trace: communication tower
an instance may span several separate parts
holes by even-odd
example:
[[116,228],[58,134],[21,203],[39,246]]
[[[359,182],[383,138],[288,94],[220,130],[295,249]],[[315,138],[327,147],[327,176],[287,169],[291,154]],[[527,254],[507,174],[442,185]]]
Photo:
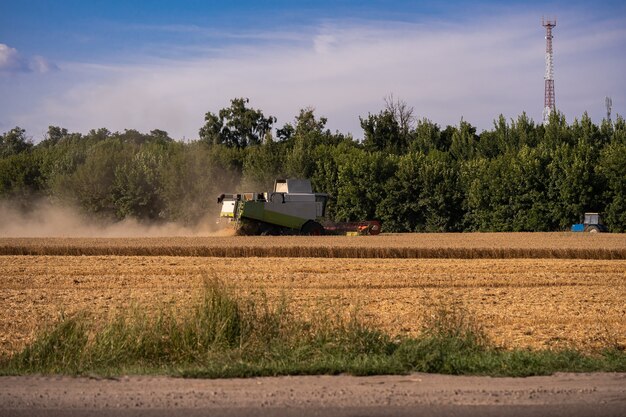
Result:
[[542,18],[542,24],[546,29],[546,49],[545,60],[546,66],[544,79],[545,79],[544,105],[543,114],[543,124],[545,125],[548,123],[550,115],[555,109],[554,71],[553,66],[552,28],[556,27],[556,18],[553,20]]
[[606,109],[607,113],[607,120],[610,124],[611,122],[611,116],[612,100],[610,97],[606,97],[605,100]]

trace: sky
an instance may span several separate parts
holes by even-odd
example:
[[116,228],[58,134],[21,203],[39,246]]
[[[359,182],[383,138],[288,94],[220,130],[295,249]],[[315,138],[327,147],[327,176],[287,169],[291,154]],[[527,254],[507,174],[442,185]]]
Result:
[[462,118],[482,130],[491,128],[499,114],[514,120],[523,112],[539,123],[542,118],[545,63],[545,31],[541,24],[542,17],[557,18],[553,41],[556,106],[570,122],[587,112],[596,123],[606,117],[605,96],[612,97],[613,114],[626,114],[626,3],[618,1],[426,1],[340,0],[297,1],[119,0],[0,0],[0,134],[20,125],[35,142],[42,140],[50,124],[83,133],[103,127],[113,131],[162,129],[175,139],[196,140],[206,112],[216,113],[237,97],[249,97],[249,105],[277,118],[276,128],[293,121],[301,108],[314,108],[316,115],[328,118],[327,128],[362,138],[359,118],[382,111],[385,97],[392,95],[413,107],[415,116],[429,119],[441,126],[458,124]]

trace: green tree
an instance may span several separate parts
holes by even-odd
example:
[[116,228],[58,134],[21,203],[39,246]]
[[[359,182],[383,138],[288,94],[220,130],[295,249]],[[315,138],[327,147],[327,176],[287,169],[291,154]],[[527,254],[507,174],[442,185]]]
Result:
[[347,143],[342,143],[336,146],[325,144],[320,145],[315,148],[313,158],[315,162],[315,168],[311,177],[312,186],[314,191],[327,193],[329,197],[326,208],[327,218],[336,219],[336,207],[338,191],[338,160],[340,156],[351,151],[354,146],[351,146]]
[[57,186],[60,198],[71,201],[77,204],[88,213],[103,217],[116,218],[118,213],[115,202],[116,168],[121,165],[126,164],[133,156],[135,152],[132,144],[125,144],[118,138],[109,138],[96,143],[88,148],[84,162],[77,166],[76,170],[66,177],[60,178]]
[[576,144],[578,142],[583,141],[597,149],[602,148],[609,141],[609,137],[602,134],[598,126],[593,123],[586,111],[579,121],[576,118],[570,128],[572,137],[572,144]]
[[285,123],[282,128],[277,129],[276,134],[278,141],[283,142],[288,142],[293,136],[295,132],[295,128],[289,123]]
[[622,143],[616,142],[609,145],[602,151],[601,156],[596,169],[601,182],[605,184],[605,189],[603,196],[605,210],[605,221],[610,230],[614,232],[626,232],[626,143]]
[[503,115],[501,114],[498,119],[493,121],[494,127],[494,131],[485,131],[481,133],[479,140],[477,144],[477,149],[480,155],[487,158],[493,158],[511,149],[517,149],[517,144],[513,143],[511,132],[511,129]]
[[426,158],[424,154],[420,152],[405,154],[397,160],[397,167],[393,176],[389,179],[387,193],[377,206],[376,211],[377,216],[381,221],[386,231],[392,232],[415,231],[424,229],[426,222],[426,214],[420,204],[420,196],[422,192],[423,183],[420,173]]
[[6,157],[28,151],[33,148],[32,142],[26,138],[25,130],[19,127],[16,127],[0,136],[0,157]]
[[[500,224],[494,225],[494,215],[496,209],[500,210],[502,205],[505,210],[509,209],[507,207],[504,195],[496,194],[491,190],[496,187],[493,176],[501,169],[502,160],[504,160],[504,156],[500,156],[502,157],[492,160],[485,158],[478,158],[460,163],[460,174],[462,186],[465,196],[463,204],[465,230],[472,231],[494,231],[503,225]],[[506,211],[503,216],[511,214]]]
[[111,136],[111,132],[108,129],[104,128],[101,128],[97,129],[91,129],[86,136],[86,139],[91,142],[96,142],[103,141],[107,139]]
[[111,190],[116,217],[121,218],[132,217],[143,220],[156,220],[164,218],[164,202],[160,193],[161,183],[160,175],[165,153],[164,147],[159,144],[140,147],[133,156],[116,165],[114,169],[114,180],[111,186]]
[[395,172],[395,158],[380,152],[371,153],[360,149],[354,148],[337,158],[337,195],[335,215],[337,220],[350,221],[376,219],[376,208],[379,203],[384,200],[389,188],[386,184]]
[[412,152],[419,152],[428,153],[435,150],[445,151],[450,145],[442,143],[442,137],[440,129],[438,125],[425,118],[424,119],[418,120],[413,134],[414,136],[413,140],[411,141],[409,151]]
[[276,179],[284,176],[285,147],[280,143],[275,142],[269,132],[263,144],[247,148],[243,168],[243,185],[246,189],[253,190],[271,190]]
[[393,115],[393,117],[400,129],[401,142],[408,143],[411,132],[413,129],[415,119],[414,114],[414,109],[411,107],[403,100],[394,98],[393,93],[384,98],[385,104],[385,110]]
[[205,142],[211,144],[223,144],[230,147],[237,147],[242,148],[251,145],[256,145],[260,144],[267,133],[271,131],[273,123],[277,120],[274,116],[265,117],[263,113],[259,110],[246,107],[250,100],[246,98],[236,98],[231,101],[231,106],[220,110],[218,116],[210,112],[206,113],[205,118],[205,124],[199,131],[200,139]]
[[476,128],[469,123],[461,119],[459,126],[452,134],[451,142],[449,151],[454,158],[458,160],[469,160],[475,156],[477,143],[479,138],[476,134]]
[[35,154],[28,152],[21,152],[0,159],[0,198],[15,199],[25,202],[31,197],[36,195],[43,189],[43,184],[40,167],[40,162]]
[[301,109],[299,114],[296,118],[292,136],[286,144],[288,147],[285,163],[285,171],[288,176],[298,178],[312,178],[316,164],[314,150],[318,145],[333,142],[328,138],[333,135],[327,130],[324,130],[327,120],[323,117],[317,119],[314,114],[314,109],[310,108]]
[[56,126],[49,126],[48,131],[45,136],[43,140],[36,146],[41,147],[47,147],[57,145],[58,143],[69,135],[69,133],[67,129]]
[[50,136],[50,129],[48,138],[38,144],[35,148],[33,152],[39,156],[42,179],[45,183],[45,189],[47,193],[53,196],[58,197],[65,194],[66,179],[74,173],[78,167],[83,164],[87,156],[88,149],[91,145],[90,141],[83,138],[81,134],[77,133],[69,133],[64,129],[62,135],[56,136]]
[[626,122],[624,118],[617,114],[615,122],[614,121],[612,125],[612,133],[610,141],[611,143],[615,143],[626,144]]
[[509,182],[511,192],[508,203],[513,213],[513,217],[509,221],[511,231],[550,231],[553,227],[553,220],[548,208],[548,197],[545,182],[547,174],[547,166],[549,159],[537,149],[523,146],[510,162],[505,172],[505,180]]
[[550,114],[548,124],[542,127],[544,131],[543,137],[540,138],[540,145],[547,149],[553,149],[563,143],[572,145],[576,142],[573,140],[572,131],[566,121],[564,114],[558,111],[555,111]]
[[512,145],[517,149],[525,145],[533,148],[537,146],[539,141],[539,135],[538,131],[539,127],[535,125],[533,121],[529,118],[524,111],[516,120],[512,120],[509,132],[509,137]]
[[189,225],[194,225],[205,220],[214,224],[216,219],[219,215],[219,207],[216,201],[218,195],[223,192],[234,192],[241,178],[240,149],[215,146],[208,147],[199,141],[186,144],[178,142],[168,146],[167,158],[161,169],[161,187],[160,194],[164,202],[163,217],[168,220],[180,222]]
[[554,149],[550,154],[550,162],[547,167],[546,181],[548,196],[547,207],[551,214],[551,227],[559,229],[567,229],[572,223],[577,222],[582,214],[587,211],[601,211],[599,185],[594,169],[597,163],[599,155],[598,146],[591,143],[584,137],[580,137],[577,144],[573,146],[564,143]]
[[543,231],[550,230],[551,223],[547,203],[547,194],[544,183],[547,162],[537,150],[524,146],[517,152],[509,152],[493,159],[479,158],[462,163],[461,181],[466,192],[464,205],[466,226],[469,230],[488,231]]
[[377,215],[383,222],[386,231],[462,231],[463,212],[462,211],[463,195],[460,188],[458,169],[455,162],[448,154],[438,151],[433,151],[427,154],[421,153],[411,153],[401,156],[397,162],[397,169],[394,175],[388,182],[388,192],[377,208]]
[[151,131],[150,131],[149,135],[151,139],[152,142],[155,142],[160,144],[164,144],[168,143],[173,142],[173,140],[166,131],[164,131],[159,129],[155,129]]
[[403,153],[407,147],[405,139],[401,134],[401,128],[390,111],[385,110],[376,115],[368,114],[367,118],[360,118],[360,123],[364,133],[363,147],[367,150],[373,152],[379,151],[388,153],[399,154]]
[[422,230],[432,232],[454,232],[462,230],[463,214],[462,205],[463,201],[458,164],[449,154],[438,151],[434,151],[428,154],[419,168],[418,175],[420,182],[419,207],[425,218]]

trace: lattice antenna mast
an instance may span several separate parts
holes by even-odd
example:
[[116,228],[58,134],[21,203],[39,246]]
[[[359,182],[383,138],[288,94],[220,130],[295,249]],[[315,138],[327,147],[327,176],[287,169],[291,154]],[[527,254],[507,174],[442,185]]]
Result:
[[610,125],[611,122],[611,114],[612,104],[612,100],[610,97],[606,97],[605,99],[605,103],[607,112],[607,120]]
[[555,110],[554,70],[553,65],[552,28],[556,27],[556,18],[553,20],[546,20],[542,17],[542,24],[546,29],[546,46],[545,63],[546,61],[545,78],[544,106],[543,113],[543,124],[546,125],[549,121],[550,114]]

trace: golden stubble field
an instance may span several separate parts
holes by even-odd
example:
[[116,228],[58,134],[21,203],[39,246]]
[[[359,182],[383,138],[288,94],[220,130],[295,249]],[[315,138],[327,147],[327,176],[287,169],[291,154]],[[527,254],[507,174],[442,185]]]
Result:
[[0,354],[14,353],[32,339],[37,328],[55,319],[61,311],[69,314],[79,311],[87,311],[103,319],[134,306],[155,311],[163,305],[185,310],[200,293],[206,280],[218,279],[241,294],[264,294],[273,302],[285,296],[293,309],[307,318],[321,310],[346,316],[356,310],[366,321],[393,334],[417,334],[425,318],[444,306],[459,306],[483,324],[491,338],[503,347],[549,348],[571,346],[589,350],[616,343],[626,347],[626,260],[562,259],[374,259],[242,257],[238,258],[167,256],[10,256],[0,256]]

